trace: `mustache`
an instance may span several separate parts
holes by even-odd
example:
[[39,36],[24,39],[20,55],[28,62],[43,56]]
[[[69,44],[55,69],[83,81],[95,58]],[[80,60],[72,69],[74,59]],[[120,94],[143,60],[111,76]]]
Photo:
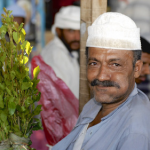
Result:
[[119,90],[120,88],[119,84],[113,81],[106,80],[104,81],[99,81],[98,79],[94,79],[91,83],[91,86],[95,86],[99,85],[97,86],[108,87],[117,87]]

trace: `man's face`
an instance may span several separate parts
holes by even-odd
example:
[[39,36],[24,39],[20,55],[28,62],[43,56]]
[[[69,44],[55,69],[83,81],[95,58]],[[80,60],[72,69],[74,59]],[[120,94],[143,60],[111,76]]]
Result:
[[59,37],[64,43],[70,51],[77,50],[79,50],[80,46],[80,32],[79,30],[67,29],[61,29],[57,28],[57,30],[56,30]]
[[146,53],[142,53],[142,55],[141,59],[143,62],[143,66],[141,72],[140,77],[135,80],[137,82],[135,83],[140,83],[146,80],[148,74],[149,76],[150,72],[150,54]]
[[22,17],[14,17],[14,21],[18,23],[20,26],[20,24],[25,22],[25,19]]
[[103,104],[118,103],[118,102],[126,100],[129,95],[133,89],[134,87],[135,81],[135,77],[138,77],[140,73],[140,68],[139,64],[142,65],[142,64],[140,60],[135,64],[135,68],[133,68],[133,53],[132,51],[124,50],[112,50],[99,48],[95,48],[91,47],[88,51],[87,78],[91,89],[94,95],[95,99]]

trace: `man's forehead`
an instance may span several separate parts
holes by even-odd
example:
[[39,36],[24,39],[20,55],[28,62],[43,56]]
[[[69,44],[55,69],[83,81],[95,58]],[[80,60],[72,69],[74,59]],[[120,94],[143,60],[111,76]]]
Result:
[[146,62],[150,63],[150,54],[146,53],[143,53],[142,51],[142,57],[141,57],[143,62]]
[[127,60],[129,58],[133,58],[133,52],[128,50],[124,50],[120,51],[121,50],[108,49],[100,48],[90,47],[88,51],[88,57],[91,58],[89,57],[96,58],[101,58],[99,57],[103,58],[104,57],[108,59],[119,59],[117,60],[125,59]]
[[125,54],[132,55],[132,51],[128,50],[121,50],[115,49],[117,50],[113,49],[100,48],[96,47],[90,47],[88,48],[89,52],[93,53],[97,53],[110,54],[117,54],[117,55],[121,54]]

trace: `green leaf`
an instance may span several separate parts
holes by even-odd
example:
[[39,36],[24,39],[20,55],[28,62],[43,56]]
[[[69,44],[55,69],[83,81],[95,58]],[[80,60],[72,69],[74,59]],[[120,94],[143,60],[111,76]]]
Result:
[[21,106],[21,111],[24,112],[26,110],[24,106]]
[[13,32],[13,37],[14,41],[18,44],[20,40],[20,37],[18,32]]
[[22,88],[21,86],[22,90],[25,90],[31,87],[32,87],[33,83],[31,82],[23,82],[22,84]]
[[3,14],[0,15],[4,18],[5,18],[7,17]]
[[7,114],[3,111],[2,110],[0,114],[0,118],[4,123],[7,119]]
[[1,38],[4,38],[7,31],[7,27],[4,25],[2,25],[0,29],[1,34]]
[[14,125],[14,127],[12,127],[12,128],[14,132],[14,134],[15,134],[21,137],[22,135],[21,131],[20,130],[18,125]]
[[32,97],[28,97],[25,101],[25,106],[28,107],[33,103],[33,102],[31,98]]
[[20,113],[21,111],[21,106],[19,105],[17,105],[16,108]]
[[3,63],[6,57],[6,53],[4,53],[0,55],[0,61]]
[[3,9],[6,14],[8,14],[7,11],[8,10],[4,7]]
[[8,16],[10,16],[10,14],[14,11],[8,10],[8,11]]
[[12,115],[13,115],[16,109],[16,104],[13,102],[9,102],[8,105],[9,114]]
[[38,78],[37,77],[40,71],[40,69],[38,65],[35,69],[34,67],[33,74],[34,78]]
[[24,41],[21,46],[21,50],[22,48],[24,50],[26,46],[27,42],[28,41]]
[[[17,97],[18,96],[16,91],[13,90],[13,94]],[[14,86],[15,86],[15,85],[14,84]]]
[[9,102],[14,102],[14,99],[16,99],[12,96],[9,97]]
[[34,116],[37,115],[39,115],[40,114],[42,105],[38,105],[33,112]]
[[10,74],[10,75],[13,81],[13,78],[14,80],[16,73],[15,75],[15,71],[11,71]]
[[19,26],[19,30],[23,31],[21,30],[23,29],[25,31],[23,28],[24,23],[21,23]]
[[7,87],[5,88],[8,94],[11,95],[11,92]]
[[4,128],[5,131],[8,135],[10,127],[9,125],[5,125]]
[[4,108],[4,106],[3,95],[0,95],[0,108]]
[[1,90],[5,90],[5,88],[4,84],[0,83],[0,88]]
[[11,18],[7,17],[6,20],[7,24],[9,22],[10,23],[11,22]]
[[41,97],[41,93],[40,92],[36,94],[37,95],[32,97],[34,97],[33,100],[35,102],[39,101]]

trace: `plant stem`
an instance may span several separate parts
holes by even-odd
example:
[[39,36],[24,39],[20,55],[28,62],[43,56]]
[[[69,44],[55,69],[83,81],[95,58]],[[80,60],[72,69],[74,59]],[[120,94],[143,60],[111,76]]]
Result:
[[20,130],[20,119],[18,115],[18,124]]

